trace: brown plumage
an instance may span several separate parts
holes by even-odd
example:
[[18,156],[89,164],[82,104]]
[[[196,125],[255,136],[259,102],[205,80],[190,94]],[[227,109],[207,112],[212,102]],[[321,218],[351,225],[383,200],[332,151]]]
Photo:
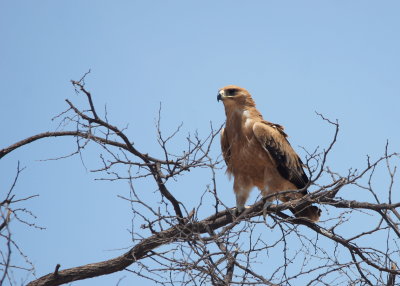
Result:
[[[241,212],[252,188],[257,187],[264,197],[268,195],[284,191],[301,189],[305,187],[309,180],[303,169],[301,160],[289,143],[283,127],[264,120],[260,112],[256,109],[254,101],[248,91],[237,86],[230,85],[219,90],[217,99],[223,101],[226,115],[226,125],[221,134],[221,143],[222,151],[227,167],[227,173],[234,176],[234,191],[236,195],[237,210]],[[291,209],[297,217],[303,217],[315,222],[319,220],[321,210],[314,206],[309,206],[303,209]],[[303,196],[308,193],[305,189],[302,193],[295,193],[278,196],[279,200],[286,202]]]

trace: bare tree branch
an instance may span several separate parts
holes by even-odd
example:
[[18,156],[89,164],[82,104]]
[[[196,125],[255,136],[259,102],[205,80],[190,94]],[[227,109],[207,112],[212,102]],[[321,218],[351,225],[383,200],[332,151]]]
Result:
[[[177,152],[172,152],[175,138],[181,135],[181,124],[166,137],[161,129],[161,109],[156,124],[157,133],[155,140],[160,151],[157,157],[139,149],[125,133],[126,128],[120,128],[111,124],[106,115],[102,117],[94,105],[93,96],[85,87],[85,78],[89,71],[78,81],[71,81],[76,93],[86,98],[88,107],[80,108],[67,99],[67,110],[54,118],[62,121],[58,128],[73,125],[75,130],[45,132],[27,138],[0,150],[0,159],[22,147],[41,139],[57,137],[73,137],[76,142],[76,151],[55,160],[80,154],[89,146],[100,146],[100,166],[91,170],[103,180],[124,180],[129,183],[130,197],[117,196],[131,205],[132,219],[131,233],[133,246],[122,255],[108,260],[63,270],[60,264],[49,266],[49,274],[33,280],[27,285],[58,285],[126,270],[131,274],[161,285],[295,285],[299,282],[310,285],[395,285],[395,279],[400,273],[397,267],[400,256],[400,247],[398,243],[400,219],[397,209],[400,205],[395,199],[394,192],[397,167],[393,161],[399,158],[399,153],[389,153],[387,144],[383,155],[374,161],[368,156],[365,167],[351,168],[343,175],[331,169],[328,165],[331,152],[338,139],[339,123],[318,114],[323,120],[334,127],[333,138],[326,149],[315,148],[311,153],[306,150],[306,163],[311,179],[306,188],[311,192],[300,199],[269,206],[267,221],[262,219],[263,209],[266,200],[276,199],[276,194],[259,200],[238,216],[226,204],[220,196],[216,173],[223,168],[221,156],[211,156],[222,126],[215,129],[211,123],[209,134],[203,138],[196,132],[185,137],[187,147]],[[5,241],[8,249],[0,252],[0,266],[3,272],[1,283],[11,281],[11,270],[25,268],[11,263],[14,252],[26,258],[8,228],[13,219],[30,227],[42,228],[34,223],[35,216],[30,210],[16,206],[38,195],[19,197],[13,191],[21,170],[18,164],[17,175],[11,187],[0,200],[0,238]],[[205,169],[210,171],[210,180],[201,192],[200,201],[187,203],[180,197],[170,183],[186,173],[196,169]],[[326,210],[324,220],[317,224],[287,215],[286,211],[293,208],[301,209],[316,203]],[[135,182],[140,179],[147,180],[156,186],[156,198],[146,200],[140,190],[136,190]],[[381,181],[378,188],[374,186],[375,171],[383,167],[388,174],[388,186],[385,190]],[[370,222],[353,230],[354,217],[359,217]],[[359,191],[363,199],[353,201],[348,193]],[[196,192],[201,188],[201,182],[192,185]],[[364,242],[375,239],[377,243],[373,245]],[[267,260],[270,267],[259,267]],[[280,195],[301,191],[282,191]],[[33,272],[33,267],[27,267],[28,271]],[[204,219],[204,211],[210,215]],[[28,215],[27,221],[21,214]]]

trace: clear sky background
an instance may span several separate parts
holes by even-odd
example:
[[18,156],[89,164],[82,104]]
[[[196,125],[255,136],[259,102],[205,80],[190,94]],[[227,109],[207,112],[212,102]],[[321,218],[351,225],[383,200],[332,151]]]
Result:
[[[156,132],[154,124],[160,101],[162,105],[162,124],[165,131],[171,131],[183,121],[183,135],[198,130],[200,135],[207,135],[210,121],[217,125],[223,124],[225,117],[222,104],[215,101],[218,89],[229,84],[239,85],[250,91],[265,119],[284,125],[294,148],[304,157],[299,145],[311,150],[318,146],[326,146],[334,130],[315,116],[317,111],[332,119],[338,119],[341,127],[338,143],[330,160],[331,167],[344,174],[351,167],[359,168],[364,166],[367,153],[376,158],[383,154],[385,143],[389,139],[391,151],[399,151],[400,93],[400,1],[126,1],[0,1],[0,149],[36,133],[55,130],[58,125],[50,119],[68,107],[63,99],[69,98],[78,104],[85,102],[75,94],[69,80],[78,79],[91,68],[87,83],[100,112],[107,104],[108,118],[114,125],[129,126],[128,133],[140,151],[161,154],[155,142]],[[47,228],[41,231],[22,225],[10,224],[15,239],[36,267],[38,277],[51,272],[59,262],[62,269],[112,258],[126,250],[118,250],[132,246],[129,231],[132,217],[129,204],[117,198],[117,194],[128,195],[127,183],[94,181],[99,175],[89,172],[78,157],[58,161],[40,162],[39,160],[67,154],[75,149],[74,139],[62,138],[37,142],[14,152],[0,161],[0,192],[5,193],[11,185],[18,159],[26,169],[21,175],[15,193],[19,197],[40,194],[39,198],[24,203],[37,217],[36,224]],[[190,209],[198,203],[198,196],[208,182],[208,176],[200,172],[175,184],[172,190],[179,200],[186,201]],[[121,277],[127,276],[119,285],[130,285],[133,281],[153,285],[126,272],[121,272],[110,276],[77,282],[72,285],[115,285]],[[218,174],[219,192],[228,205],[235,205],[230,183],[222,171]],[[88,169],[99,167],[101,163],[96,152],[89,150],[83,157]],[[137,191],[153,195],[154,188],[139,183]],[[219,155],[219,144],[214,144],[213,155]],[[177,150],[185,148],[178,139],[175,146]],[[19,271],[15,278],[19,281],[25,278]],[[349,191],[347,197],[366,195],[353,194]],[[381,197],[387,198],[383,187]],[[382,172],[382,181],[387,179]]]

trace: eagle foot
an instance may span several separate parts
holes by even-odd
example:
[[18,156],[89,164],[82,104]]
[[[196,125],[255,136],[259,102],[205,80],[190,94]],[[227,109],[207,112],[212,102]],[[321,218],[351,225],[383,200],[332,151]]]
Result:
[[251,207],[249,206],[243,206],[237,205],[237,207],[233,208],[231,212],[232,216],[237,217],[243,213],[245,209],[247,209]]

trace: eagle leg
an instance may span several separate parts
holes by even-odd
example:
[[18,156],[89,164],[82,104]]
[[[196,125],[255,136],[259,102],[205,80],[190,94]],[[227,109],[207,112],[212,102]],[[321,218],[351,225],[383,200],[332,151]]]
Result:
[[274,204],[270,201],[266,201],[263,207],[263,216],[264,220],[266,220],[268,213],[269,207],[273,205]]
[[245,204],[249,196],[249,194],[251,190],[251,186],[248,186],[241,184],[241,182],[237,180],[235,180],[234,185],[234,192],[236,196],[236,214],[238,214],[242,213],[245,209]]
[[243,212],[245,208],[244,204],[241,204],[237,203],[236,206],[236,214],[239,214]]

